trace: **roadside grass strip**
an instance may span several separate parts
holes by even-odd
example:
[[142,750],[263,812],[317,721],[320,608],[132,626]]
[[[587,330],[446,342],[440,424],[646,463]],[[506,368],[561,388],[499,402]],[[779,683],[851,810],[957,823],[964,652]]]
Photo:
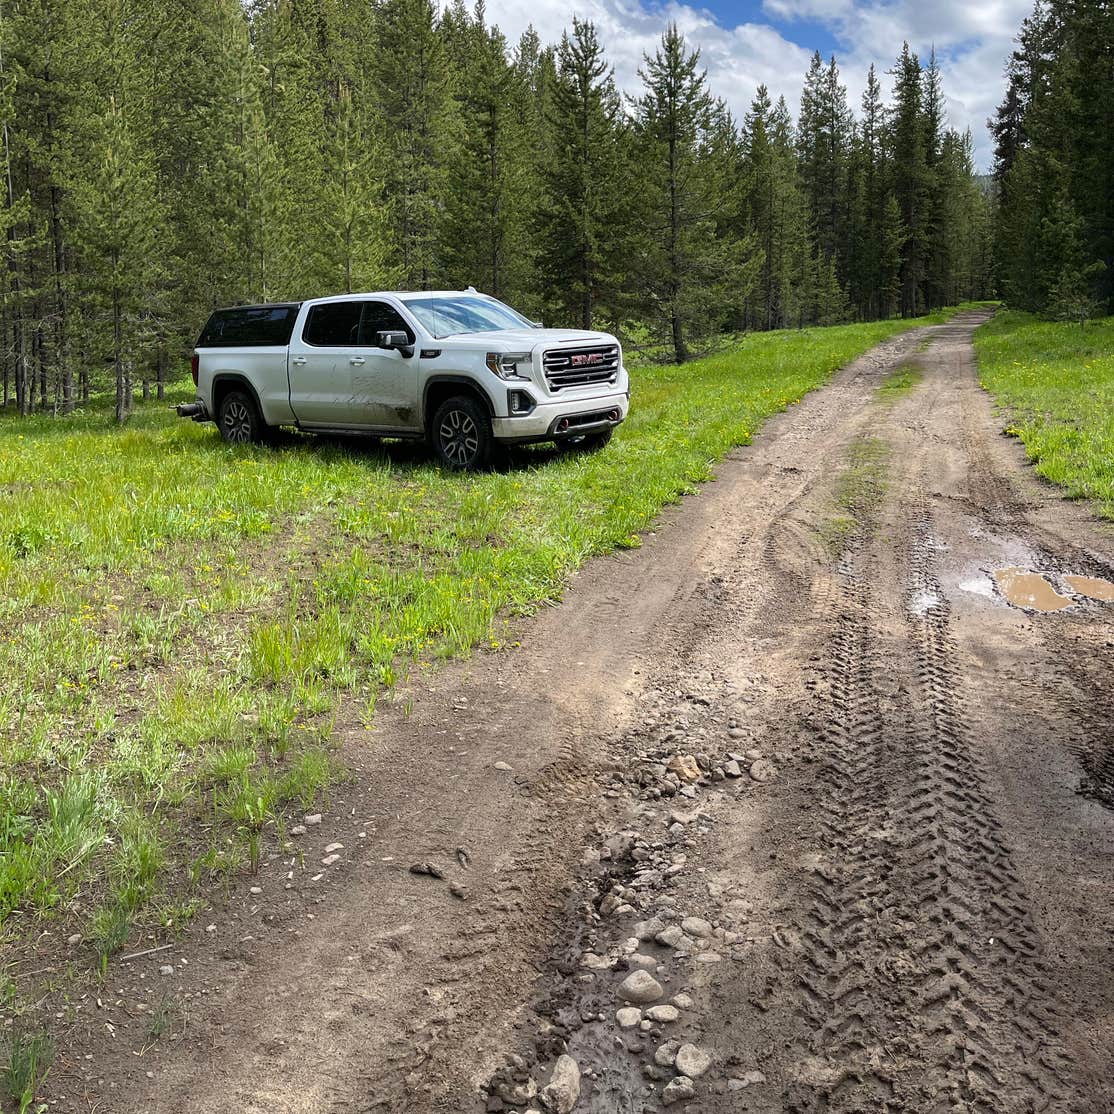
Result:
[[[635,368],[632,417],[604,453],[564,459],[545,449],[520,451],[509,469],[478,475],[444,474],[416,449],[377,449],[292,435],[277,448],[223,445],[212,427],[184,423],[152,403],[121,430],[111,427],[106,411],[94,410],[65,419],[0,420],[0,574],[6,587],[0,602],[0,943],[16,976],[45,921],[57,941],[78,934],[83,944],[71,955],[103,974],[111,957],[139,932],[174,933],[201,906],[209,887],[255,869],[267,843],[282,838],[286,816],[319,805],[343,773],[332,736],[338,713],[367,724],[410,667],[501,645],[511,620],[558,596],[568,576],[594,554],[635,545],[660,509],[710,478],[715,461],[748,439],[767,416],[792,404],[853,358],[920,320],[755,335],[720,355],[678,367]],[[191,397],[185,383],[168,402]]]
[[1021,312],[1002,312],[977,331],[975,341],[982,383],[1008,415],[1007,432],[1020,438],[1039,475],[1064,488],[1068,498],[1092,500],[1097,514],[1114,519],[1114,316],[1082,326],[1070,323],[1051,323]]

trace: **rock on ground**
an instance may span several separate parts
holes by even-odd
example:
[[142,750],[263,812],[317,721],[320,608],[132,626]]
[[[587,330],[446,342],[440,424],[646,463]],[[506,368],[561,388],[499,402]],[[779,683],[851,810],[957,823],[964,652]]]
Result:
[[712,1061],[711,1054],[695,1045],[689,1043],[681,1045],[678,1050],[675,1062],[675,1066],[678,1072],[692,1079],[699,1078],[711,1067]]
[[541,1098],[544,1105],[556,1114],[570,1114],[579,1099],[581,1080],[581,1073],[577,1063],[570,1055],[562,1054],[556,1062],[550,1083],[541,1091]]
[[664,996],[664,990],[655,978],[646,971],[640,969],[632,972],[626,977],[620,985],[617,992],[620,998],[635,1004],[641,1004],[655,1002]]

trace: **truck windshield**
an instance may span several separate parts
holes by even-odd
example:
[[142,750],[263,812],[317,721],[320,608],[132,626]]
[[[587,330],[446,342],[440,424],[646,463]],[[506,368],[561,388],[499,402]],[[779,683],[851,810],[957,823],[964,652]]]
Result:
[[434,338],[442,339],[462,333],[483,332],[510,329],[534,328],[533,323],[506,305],[494,299],[463,295],[448,297],[432,297],[406,300],[406,306]]

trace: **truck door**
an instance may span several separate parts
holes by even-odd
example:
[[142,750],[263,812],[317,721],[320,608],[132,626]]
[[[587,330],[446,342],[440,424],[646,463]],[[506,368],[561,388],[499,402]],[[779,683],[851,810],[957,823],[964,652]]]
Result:
[[352,390],[353,362],[364,354],[358,342],[363,302],[354,300],[319,303],[310,307],[300,335],[291,337],[288,370],[291,408],[300,424],[307,426],[349,427],[359,425]]
[[362,362],[353,362],[351,383],[354,406],[360,424],[375,428],[415,429],[419,426],[418,403],[418,374],[419,362],[415,351],[408,354],[379,347],[379,334],[384,331],[404,332],[412,346],[416,340],[414,330],[395,307],[385,301],[369,300],[364,303],[360,331]]

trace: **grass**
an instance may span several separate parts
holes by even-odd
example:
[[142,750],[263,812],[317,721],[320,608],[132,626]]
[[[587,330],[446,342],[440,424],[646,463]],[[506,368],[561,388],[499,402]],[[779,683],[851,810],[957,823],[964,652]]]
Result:
[[909,362],[901,365],[883,381],[878,390],[879,398],[884,399],[894,399],[909,392],[923,380],[923,373],[915,363]]
[[1019,312],[1003,312],[977,331],[975,342],[982,382],[1008,415],[1007,431],[1021,439],[1039,474],[1064,488],[1069,498],[1092,500],[1099,515],[1114,519],[1114,317],[1083,326],[1069,323],[1053,323]]
[[[660,509],[709,478],[715,461],[748,439],[767,416],[792,404],[861,352],[921,320],[755,335],[724,353],[683,366],[635,369],[632,416],[604,454],[567,460],[545,450],[523,450],[509,470],[473,476],[445,474],[415,449],[378,450],[292,435],[278,448],[226,447],[212,428],[179,421],[163,407],[145,406],[122,431],[97,409],[65,419],[0,420],[0,578],[0,924],[15,951],[30,950],[41,921],[57,922],[56,939],[78,931],[96,970],[140,931],[174,931],[216,883],[253,870],[295,810],[316,807],[343,773],[331,742],[337,715],[366,724],[411,666],[500,645],[507,620],[558,596],[568,575],[592,555],[634,545]],[[187,381],[168,403],[193,394]]]
[[34,1101],[36,1091],[45,1079],[53,1062],[54,1050],[50,1037],[43,1031],[26,1032],[16,1027],[9,1036],[7,1061],[0,1070],[4,1092],[15,1104],[20,1114],[25,1114]]

